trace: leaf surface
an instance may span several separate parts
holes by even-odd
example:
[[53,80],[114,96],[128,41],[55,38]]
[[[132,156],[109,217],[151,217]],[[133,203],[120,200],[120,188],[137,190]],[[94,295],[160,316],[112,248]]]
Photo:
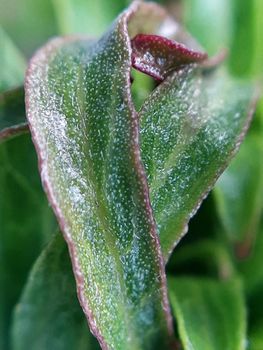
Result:
[[77,299],[75,284],[67,248],[65,243],[60,235],[56,235],[45,249],[37,260],[30,274],[23,293],[17,306],[15,311],[12,330],[12,345],[14,350],[28,350],[28,343],[32,349],[44,350],[48,349],[57,350],[70,350],[74,349],[83,350],[91,350],[99,349],[99,346],[95,339],[89,332],[87,322]]
[[170,279],[169,284],[169,290],[172,307],[177,321],[179,334],[185,350],[220,350],[224,349],[231,350],[238,350],[245,349],[246,327],[246,315],[244,299],[242,293],[242,289],[238,281],[218,282],[213,280],[183,277],[179,278]]
[[131,51],[127,28],[127,21],[131,14],[142,9],[150,9],[154,6],[135,2],[131,8],[118,18],[109,31],[98,42],[82,39],[57,39],[46,46],[32,59],[28,72],[26,86],[27,113],[34,141],[38,154],[42,179],[46,192],[58,218],[69,247],[77,283],[79,300],[88,319],[92,331],[96,336],[104,349],[143,349],[166,348],[171,328],[164,270],[164,266],[155,225],[150,205],[146,179],[141,161],[138,140],[138,118],[131,101],[130,88]]
[[[80,39],[56,39],[38,52],[31,62],[27,76],[26,89],[27,113],[33,138],[38,153],[42,181],[68,244],[72,259],[80,302],[89,321],[92,332],[96,335],[103,348],[118,349],[148,349],[165,347],[171,325],[166,294],[164,266],[149,197],[148,187],[140,154],[138,118],[133,106],[130,93],[131,47],[130,39],[139,34],[164,35],[170,27],[168,38],[189,44],[194,50],[198,45],[173,22],[162,9],[155,5],[135,2],[130,9],[123,13],[99,41]],[[222,73],[207,75],[194,64],[170,75],[149,97],[140,111],[142,156],[148,179],[151,200],[165,257],[167,259],[175,244],[186,230],[186,224],[229,161],[240,142],[248,124],[252,109],[251,104],[254,89],[249,85],[237,83]]]
[[202,69],[193,65],[181,69],[170,76],[150,95],[139,112],[141,129],[140,138],[142,157],[146,171],[150,190],[150,197],[153,210],[158,227],[163,254],[167,260],[175,245],[186,231],[188,221],[195,213],[201,202],[208,193],[237,150],[247,128],[254,109],[253,100],[255,96],[254,88],[248,84],[233,80],[222,72],[203,74]]

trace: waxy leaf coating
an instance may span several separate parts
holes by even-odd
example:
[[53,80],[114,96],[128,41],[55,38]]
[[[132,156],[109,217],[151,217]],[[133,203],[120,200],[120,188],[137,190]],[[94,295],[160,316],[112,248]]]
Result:
[[167,261],[176,244],[187,230],[187,224],[220,175],[229,163],[231,159],[238,149],[247,129],[255,107],[255,89],[249,84],[231,79],[228,75],[221,71],[209,74],[203,72],[202,66],[190,65],[174,73],[165,80],[147,99],[139,112],[141,128],[140,137],[142,156],[146,171],[149,185],[151,202],[158,227],[163,254]]
[[[38,155],[42,182],[68,245],[73,265],[80,303],[87,317],[92,332],[98,339],[102,348],[118,350],[165,349],[169,347],[172,326],[167,294],[163,255],[167,258],[173,247],[185,230],[187,222],[228,162],[241,139],[248,124],[247,116],[252,93],[250,86],[240,87],[223,76],[209,75],[196,65],[184,66],[186,56],[191,56],[187,50],[178,70],[170,74],[178,64],[178,60],[173,63],[166,39],[153,48],[152,54],[157,55],[163,46],[169,58],[160,71],[166,80],[149,96],[138,115],[132,103],[130,87],[130,77],[132,62],[132,38],[139,34],[164,36],[169,28],[169,39],[177,40],[195,49],[196,45],[167,14],[163,9],[155,5],[135,1],[113,24],[107,33],[99,41],[77,38],[55,39],[39,51],[32,59],[27,73],[26,86],[26,107],[29,124]],[[204,59],[198,54],[193,54],[189,62]],[[141,123],[141,135],[139,135],[139,119]],[[160,248],[158,233],[162,244],[162,253]]]
[[172,331],[170,313],[168,304],[163,260],[150,204],[147,184],[140,156],[138,128],[138,117],[131,100],[130,91],[131,50],[127,27],[128,18],[145,5],[138,2],[120,16],[107,33],[98,41],[79,39],[55,39],[35,55],[31,62],[27,73],[26,86],[26,100],[27,114],[33,138],[38,154],[42,180],[52,206],[56,214],[69,247],[78,289],[79,300],[88,319],[92,331],[104,349],[151,349],[166,348]]

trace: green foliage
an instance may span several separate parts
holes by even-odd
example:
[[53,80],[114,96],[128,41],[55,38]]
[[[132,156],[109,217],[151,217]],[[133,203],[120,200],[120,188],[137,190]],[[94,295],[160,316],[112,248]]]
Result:
[[253,96],[253,89],[248,85],[233,81],[222,73],[205,75],[202,71],[190,67],[175,74],[171,79],[167,79],[146,101],[140,113],[141,125],[141,139],[142,155],[148,178],[152,205],[158,227],[163,254],[167,260],[175,245],[186,231],[187,223],[224,169],[235,151],[241,135],[247,127],[248,117],[251,113],[249,104]]
[[28,271],[39,254],[56,227],[53,215],[49,207],[41,186],[38,172],[36,155],[31,141],[29,135],[22,135],[13,139],[0,144],[0,222],[1,226],[0,245],[0,283],[1,287],[0,292],[0,303],[1,307],[0,312],[0,340],[1,348],[6,349],[8,343],[9,327],[12,309],[17,302],[27,277]]
[[[34,349],[43,350],[47,349],[58,350],[65,350],[80,349],[78,350],[100,349],[95,339],[89,332],[87,322],[79,304],[77,298],[75,284],[67,248],[60,233],[50,240],[51,241],[37,260],[29,276],[27,284],[20,301],[15,310],[12,333],[13,339],[13,349],[18,350],[28,349],[28,344]],[[39,318],[40,314],[42,319],[38,322],[34,321]]]
[[226,233],[231,241],[234,243],[244,244],[248,246],[252,244],[258,229],[262,210],[263,176],[262,178],[263,168],[263,144],[260,132],[251,132],[241,147],[239,154],[227,170],[220,179],[217,185],[215,194],[218,206],[218,211]]
[[[163,35],[183,43],[190,48],[200,50],[200,45],[170,20],[170,27],[166,27],[167,13],[156,5],[139,2],[114,20],[130,1],[86,0],[1,0],[0,9],[0,204],[0,350],[88,349],[116,349],[127,350],[160,349],[209,350],[263,350],[263,229],[263,100],[259,103],[251,128],[237,155],[229,167],[225,169],[237,151],[247,129],[255,101],[255,89],[249,78],[255,78],[262,86],[263,32],[263,9],[261,0],[171,0],[155,1],[169,7],[169,12],[182,19],[188,29],[210,55],[225,47],[229,48],[229,58],[221,69],[192,64],[169,73],[167,79],[159,85],[148,76],[131,69],[130,39],[139,33]],[[53,35],[75,34],[71,37],[54,39],[40,50],[31,61],[26,80],[27,115],[38,156],[40,175],[37,166],[37,156],[30,138],[25,112],[23,84],[27,58]],[[224,170],[214,189],[190,223],[188,234],[177,244],[187,230],[188,222]],[[60,234],[53,235],[59,228],[49,205],[55,212],[68,247]],[[158,51],[154,53],[146,70],[157,64]],[[50,206],[42,189],[40,178],[49,199]],[[171,330],[171,314],[174,322],[174,336]],[[87,318],[92,333],[98,338],[98,343],[88,329]],[[130,86],[130,72],[135,79]],[[170,299],[171,311],[168,304],[167,293]],[[168,285],[164,271],[165,262]]]
[[96,0],[95,2],[83,0],[52,0],[53,2],[61,34],[67,34],[78,33],[87,34],[93,36],[101,35],[107,28],[115,17],[122,11],[126,4],[126,0],[113,1],[115,2],[100,0]]
[[0,64],[1,68],[0,75],[0,93],[11,88],[15,87],[23,82],[25,68],[26,64],[25,60],[23,56],[15,46],[4,30],[0,26]]
[[222,282],[197,278],[171,278],[169,286],[171,302],[178,324],[178,330],[185,350],[192,350],[196,349],[211,350],[229,349],[238,350],[244,348],[245,341],[246,317],[245,304],[241,286],[238,281]]
[[[83,308],[88,316],[91,327],[98,336],[102,344],[108,344],[111,349],[149,349],[160,346],[158,339],[164,335],[166,340],[166,316],[162,306],[168,302],[163,291],[164,273],[154,226],[149,207],[144,179],[141,174],[142,166],[138,157],[138,146],[134,140],[138,132],[138,126],[135,113],[131,106],[130,97],[126,88],[130,68],[128,42],[125,35],[126,20],[125,13],[103,38],[101,45],[89,40],[55,40],[42,49],[30,64],[26,85],[28,116],[36,145],[38,149],[43,183],[64,231],[70,249],[76,276],[79,284],[79,297]],[[48,75],[46,69],[49,65]]]

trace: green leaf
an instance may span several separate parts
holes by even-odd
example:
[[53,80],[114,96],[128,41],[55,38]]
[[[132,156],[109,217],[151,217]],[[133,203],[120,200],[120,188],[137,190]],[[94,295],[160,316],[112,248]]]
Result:
[[202,69],[194,66],[189,66],[172,75],[151,94],[144,104],[139,114],[141,122],[141,142],[142,156],[148,179],[152,207],[158,227],[163,254],[167,260],[175,245],[186,231],[188,221],[195,213],[201,202],[208,193],[237,150],[247,128],[254,109],[254,90],[251,85],[233,80],[222,72],[211,74],[203,74]]
[[239,153],[230,166],[220,178],[215,189],[215,197],[217,201],[219,215],[223,224],[228,237],[232,243],[239,243],[239,254],[247,254],[255,238],[259,223],[262,210],[263,200],[262,202],[263,186],[263,145],[260,133],[251,133],[246,139],[241,148]]
[[56,227],[53,214],[49,207],[41,186],[38,172],[36,155],[29,135],[21,135],[21,136],[0,144],[0,253],[0,306],[0,349],[8,349],[8,330],[12,309],[20,294],[26,278],[29,269],[41,250],[43,245],[47,240]]
[[28,130],[27,122],[25,114],[24,92],[24,88],[20,87],[15,89],[6,91],[6,92],[0,94],[0,142],[12,136],[29,131]]
[[132,7],[121,15],[108,32],[98,42],[82,39],[56,39],[43,48],[32,60],[28,72],[26,84],[27,113],[39,159],[42,180],[52,206],[58,218],[71,254],[80,302],[88,318],[91,330],[97,337],[103,348],[117,349],[166,349],[171,327],[163,260],[149,200],[148,189],[141,159],[138,141],[138,118],[131,101],[130,88],[131,51],[127,28],[127,21],[133,12],[133,19],[136,24],[136,17],[151,11],[152,17],[160,17],[160,7],[136,2]]
[[257,324],[255,328],[254,326],[253,328],[249,335],[248,342],[248,350],[262,350],[263,348],[263,337],[262,333],[263,327],[263,321],[262,319],[261,323]]
[[169,284],[169,292],[172,306],[177,322],[179,334],[185,350],[220,350],[224,349],[231,350],[238,350],[245,349],[246,329],[246,316],[244,300],[241,287],[239,281],[218,282],[213,280],[193,278],[186,278],[180,278],[170,279]]
[[0,93],[8,89],[19,86],[23,82],[25,69],[26,67],[26,63],[24,57],[14,45],[10,38],[7,35],[4,30],[0,26],[0,68],[1,66],[0,75]]
[[84,33],[92,35],[101,35],[118,14],[122,11],[126,4],[125,0],[110,1],[104,0],[52,0],[53,2],[61,34]]
[[29,344],[32,349],[43,350],[49,349],[56,350],[70,350],[74,349],[81,350],[94,350],[100,348],[93,337],[89,332],[87,323],[77,299],[76,288],[67,248],[63,240],[61,235],[57,235],[39,257],[32,270],[21,298],[16,308],[13,321],[12,336],[13,350],[27,350]]

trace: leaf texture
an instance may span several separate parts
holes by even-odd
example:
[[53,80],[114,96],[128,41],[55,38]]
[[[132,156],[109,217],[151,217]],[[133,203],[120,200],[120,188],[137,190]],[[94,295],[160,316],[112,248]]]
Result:
[[171,332],[171,322],[167,297],[163,260],[149,200],[148,189],[141,159],[138,141],[138,118],[131,101],[130,88],[131,51],[127,28],[127,20],[142,8],[153,9],[153,5],[144,5],[136,1],[129,9],[121,15],[106,34],[98,42],[82,39],[56,39],[38,52],[31,62],[27,75],[26,86],[27,115],[39,159],[42,180],[50,201],[57,216],[69,247],[77,283],[79,300],[88,319],[92,331],[96,336],[104,349],[153,349],[167,346],[168,336]]
[[[167,298],[164,262],[159,241],[159,234],[164,255],[166,260],[176,243],[185,231],[187,223],[236,150],[246,130],[251,116],[253,89],[250,85],[236,83],[223,74],[206,74],[196,65],[185,66],[174,72],[169,70],[169,77],[148,97],[138,116],[131,100],[130,78],[132,55],[131,39],[138,34],[164,36],[188,46],[192,50],[199,50],[199,45],[175,23],[171,19],[163,9],[153,4],[134,2],[129,9],[119,16],[104,36],[98,41],[78,38],[56,39],[40,50],[33,58],[28,69],[26,83],[26,109],[31,131],[38,155],[42,180],[50,202],[56,214],[69,247],[81,305],[89,321],[90,327],[104,349],[127,350],[167,348],[171,329],[171,320]],[[139,119],[141,124],[141,133],[139,141]]]
[[174,247],[187,230],[187,224],[190,218],[194,215],[200,204],[212,187],[219,176],[226,167],[237,150],[243,138],[254,110],[255,91],[252,85],[233,80],[222,72],[204,74],[201,67],[190,65],[169,76],[148,98],[139,112],[141,128],[140,137],[142,156],[146,171],[149,185],[151,202],[158,228],[163,253],[167,261]]

